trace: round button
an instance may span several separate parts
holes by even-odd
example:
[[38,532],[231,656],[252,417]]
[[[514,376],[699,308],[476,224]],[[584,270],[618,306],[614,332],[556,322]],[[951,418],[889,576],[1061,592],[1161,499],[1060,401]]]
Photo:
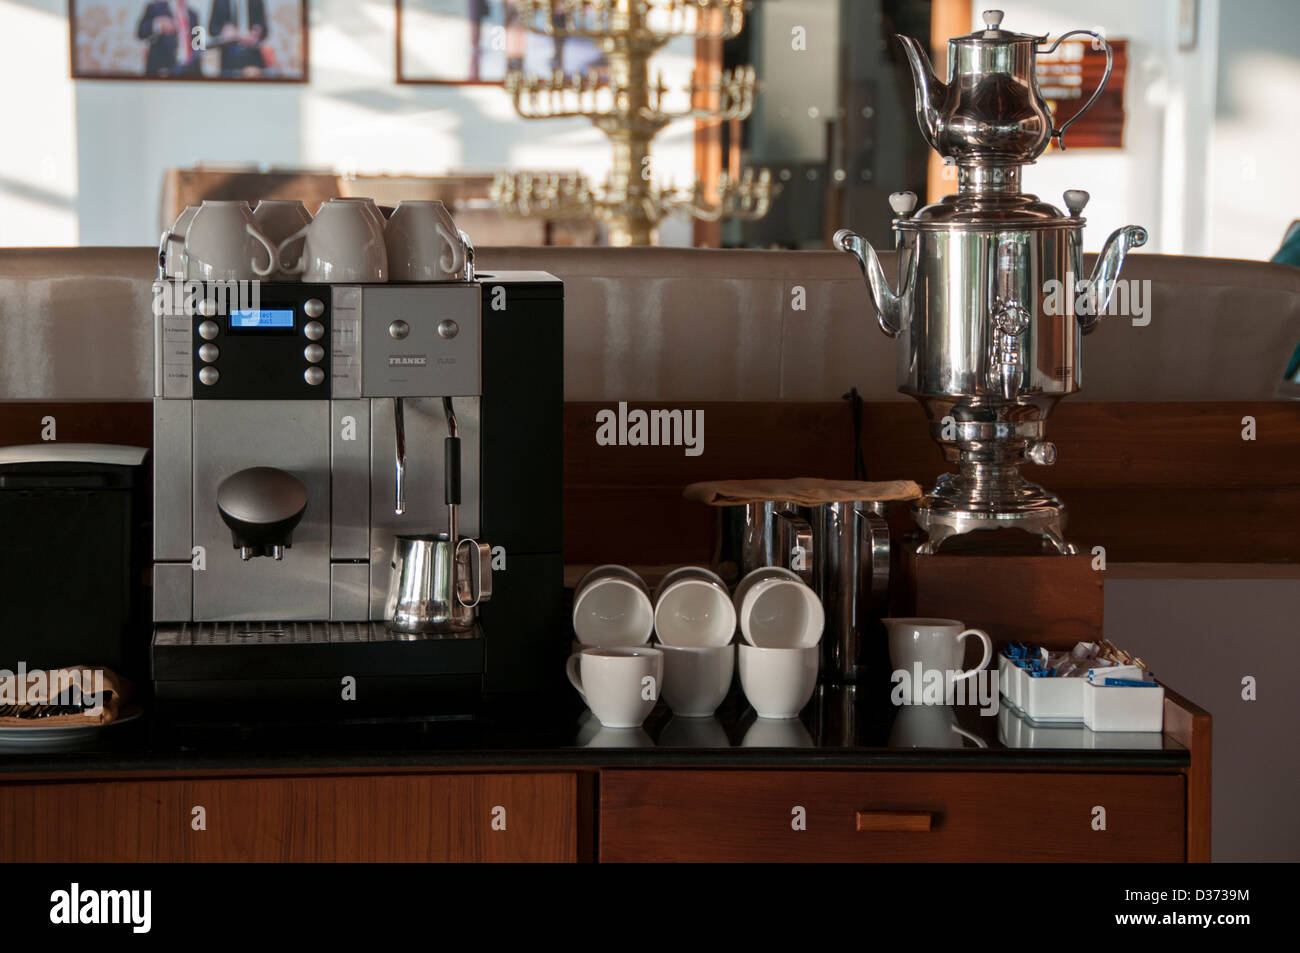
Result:
[[311,318],[319,318],[324,312],[324,305],[322,301],[318,299],[313,298],[306,301],[304,305],[304,311],[307,316]]
[[324,334],[324,327],[321,323],[314,321],[310,321],[304,327],[304,334],[310,340],[319,340]]
[[459,332],[459,326],[457,322],[448,318],[439,323],[436,331],[443,339],[450,339],[455,337]]
[[321,384],[325,378],[325,373],[320,367],[308,367],[304,372],[304,378],[309,385],[315,386]]
[[390,323],[388,330],[391,337],[396,340],[403,340],[409,335],[410,329],[409,324],[403,320],[398,319]]
[[215,362],[219,356],[219,349],[216,345],[209,343],[205,343],[200,347],[198,352],[201,360],[207,363]]
[[218,382],[220,375],[217,369],[211,366],[205,366],[199,371],[198,376],[201,383],[209,386],[214,385]]
[[198,313],[207,317],[214,316],[217,312],[216,302],[210,298],[205,298],[198,302],[197,309]]
[[312,363],[318,363],[323,360],[325,353],[324,348],[318,344],[310,344],[304,350],[304,356],[306,360]]
[[198,327],[198,332],[201,338],[209,341],[215,339],[219,333],[219,327],[216,322],[209,320],[204,320]]

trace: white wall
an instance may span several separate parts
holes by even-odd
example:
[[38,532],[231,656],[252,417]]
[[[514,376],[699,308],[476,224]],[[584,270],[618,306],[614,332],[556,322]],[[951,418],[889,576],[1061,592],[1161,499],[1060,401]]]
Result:
[[[0,32],[9,42],[5,58],[0,58],[0,88],[5,89],[6,144],[0,151],[0,245],[132,245],[156,243],[159,193],[164,168],[216,161],[355,170],[359,173],[411,173],[536,168],[579,168],[602,182],[610,166],[608,141],[585,120],[526,121],[516,117],[506,93],[495,87],[412,86],[395,84],[394,0],[310,0],[310,85],[70,81],[66,0],[0,0]],[[692,123],[670,125],[657,139],[656,168],[663,175],[688,185],[693,175]],[[692,43],[677,41],[655,61],[670,75],[689,71]],[[688,225],[663,228],[664,243],[690,242]]]
[[1179,0],[1092,0],[1085,6],[1074,0],[1005,0],[1005,26],[1018,32],[1057,34],[1071,28],[1102,29],[1107,35],[1129,40],[1129,66],[1125,97],[1125,144],[1123,150],[1079,150],[1048,154],[1026,173],[1026,188],[1055,203],[1066,187],[1091,191],[1086,246],[1095,251],[1110,231],[1128,222],[1150,229],[1149,251],[1235,258],[1267,259],[1277,250],[1289,222],[1300,217],[1300,178],[1295,171],[1295,158],[1300,152],[1300,129],[1295,122],[1300,100],[1300,60],[1295,42],[1300,35],[1300,4],[1294,0],[1198,0],[1196,46],[1186,51],[1178,49]]

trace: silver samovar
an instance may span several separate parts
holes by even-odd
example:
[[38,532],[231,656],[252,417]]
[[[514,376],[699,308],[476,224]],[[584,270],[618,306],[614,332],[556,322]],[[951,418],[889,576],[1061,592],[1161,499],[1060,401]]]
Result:
[[[1045,537],[1045,542],[1064,555],[1077,551],[1064,537],[1066,508],[1058,497],[1019,475],[1022,463],[1053,464],[1056,448],[1044,439],[1044,423],[1055,402],[1081,387],[1080,336],[1090,332],[1109,305],[1127,252],[1148,240],[1144,228],[1129,225],[1110,234],[1088,281],[1082,283],[1082,214],[1089,193],[1072,190],[1063,195],[1068,214],[1020,189],[1021,167],[1032,163],[1064,130],[1096,100],[1109,77],[1113,54],[1103,38],[1086,30],[1071,31],[1043,50],[1046,38],[1001,30],[1002,11],[985,11],[986,29],[948,40],[949,81],[940,82],[916,39],[900,36],[914,76],[918,121],[924,138],[958,170],[958,193],[914,212],[917,197],[908,191],[890,196],[898,250],[899,290],[893,292],[871,245],[848,229],[835,234],[834,245],[859,259],[882,330],[898,340],[898,390],[916,398],[926,410],[934,437],[958,472],[944,474],[917,506],[914,519],[929,536],[918,552],[933,553],[951,536],[986,529],[1017,528]],[[1105,49],[1108,64],[1100,85],[1079,113],[1057,130],[1036,79],[1036,55],[1053,51],[1066,36],[1089,34]]]

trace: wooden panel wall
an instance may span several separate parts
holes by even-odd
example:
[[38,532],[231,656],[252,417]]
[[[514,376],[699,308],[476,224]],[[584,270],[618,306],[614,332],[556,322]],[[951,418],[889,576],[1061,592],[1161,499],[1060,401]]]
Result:
[[[1300,563],[1300,403],[1097,403],[1065,401],[1052,413],[1047,432],[1060,451],[1054,468],[1028,467],[1027,474],[1061,495],[1071,510],[1069,537],[1086,550],[1104,545],[1109,562]],[[707,559],[713,545],[713,512],[681,498],[683,486],[698,480],[794,476],[851,477],[853,454],[852,416],[847,402],[738,403],[700,403],[705,419],[703,453],[688,457],[684,447],[598,446],[596,414],[608,404],[567,403],[565,435],[565,556],[569,563],[625,562],[639,564],[695,562]],[[0,403],[0,445],[40,442],[42,417],[56,416],[59,440],[150,444],[151,405],[142,402],[81,404]],[[867,403],[861,432],[868,474],[872,479],[911,478],[926,486],[948,467],[930,437],[923,411],[911,401]],[[904,506],[890,514],[896,532],[907,533],[911,524]],[[1242,439],[1245,417],[1254,418],[1255,440]]]

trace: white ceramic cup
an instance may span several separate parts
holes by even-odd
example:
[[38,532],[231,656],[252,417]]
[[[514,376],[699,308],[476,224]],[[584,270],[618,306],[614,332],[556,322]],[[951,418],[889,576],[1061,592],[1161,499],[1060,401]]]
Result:
[[[206,280],[249,280],[268,276],[275,270],[277,255],[275,247],[256,225],[251,211],[246,202],[205,200],[191,219],[184,240],[184,276],[189,279]],[[164,239],[169,245],[176,240],[176,235],[169,233]],[[265,259],[265,266],[258,263]]]
[[184,242],[191,223],[200,206],[187,206],[178,216],[170,228],[162,236],[159,250],[165,275],[170,278],[185,278]]
[[810,699],[816,686],[819,667],[819,648],[815,645],[799,648],[766,648],[742,643],[739,647],[739,668],[741,685],[750,704],[761,718],[796,718]]
[[690,647],[724,646],[731,643],[736,627],[736,612],[725,584],[715,573],[700,567],[682,567],[666,574],[655,589],[655,628],[659,641],[667,646]]
[[762,567],[746,575],[737,586],[733,599],[742,637],[751,645],[764,648],[805,648],[818,645],[826,622],[824,610],[816,594],[796,573],[781,567]]
[[575,633],[579,641],[587,646],[642,646],[649,641],[654,628],[654,611],[649,589],[640,576],[624,566],[605,565],[594,568],[582,578],[575,593],[572,619]]
[[[991,638],[983,630],[967,628],[958,620],[930,618],[887,618],[882,620],[888,632],[890,660],[894,671],[906,673],[907,677],[897,684],[903,704],[913,704],[913,698],[921,698],[924,685],[915,685],[918,666],[923,679],[932,677],[926,674],[935,671],[941,672],[945,700],[955,682],[970,678],[989,664],[993,653]],[[974,635],[983,645],[983,657],[977,665],[969,669],[962,668],[966,648],[964,640]]]
[[[285,249],[284,242],[292,235],[296,234],[305,226],[310,224],[313,218],[300,200],[274,199],[265,199],[260,201],[253,211],[254,221],[271,242],[277,245],[277,269],[271,278],[278,279],[286,279],[294,277],[284,269],[283,253]],[[305,235],[297,241],[305,240]],[[300,253],[302,248],[295,249]]]
[[443,202],[402,200],[384,226],[391,281],[430,282],[459,280],[463,277],[466,251],[460,232]]
[[639,728],[658,700],[663,677],[663,654],[659,649],[647,646],[631,647],[589,647],[569,657],[566,667],[567,676],[601,724],[608,728]]
[[283,268],[290,275],[300,275],[303,282],[333,282],[354,283],[387,281],[388,263],[381,215],[370,200],[348,199],[330,199],[323,203],[312,221],[282,241],[278,246],[277,259],[297,241],[304,238],[302,251],[297,261]]
[[674,714],[683,717],[711,717],[729,692],[735,668],[735,646],[728,644],[721,646],[698,647],[658,646],[664,657],[664,672],[663,697]]

